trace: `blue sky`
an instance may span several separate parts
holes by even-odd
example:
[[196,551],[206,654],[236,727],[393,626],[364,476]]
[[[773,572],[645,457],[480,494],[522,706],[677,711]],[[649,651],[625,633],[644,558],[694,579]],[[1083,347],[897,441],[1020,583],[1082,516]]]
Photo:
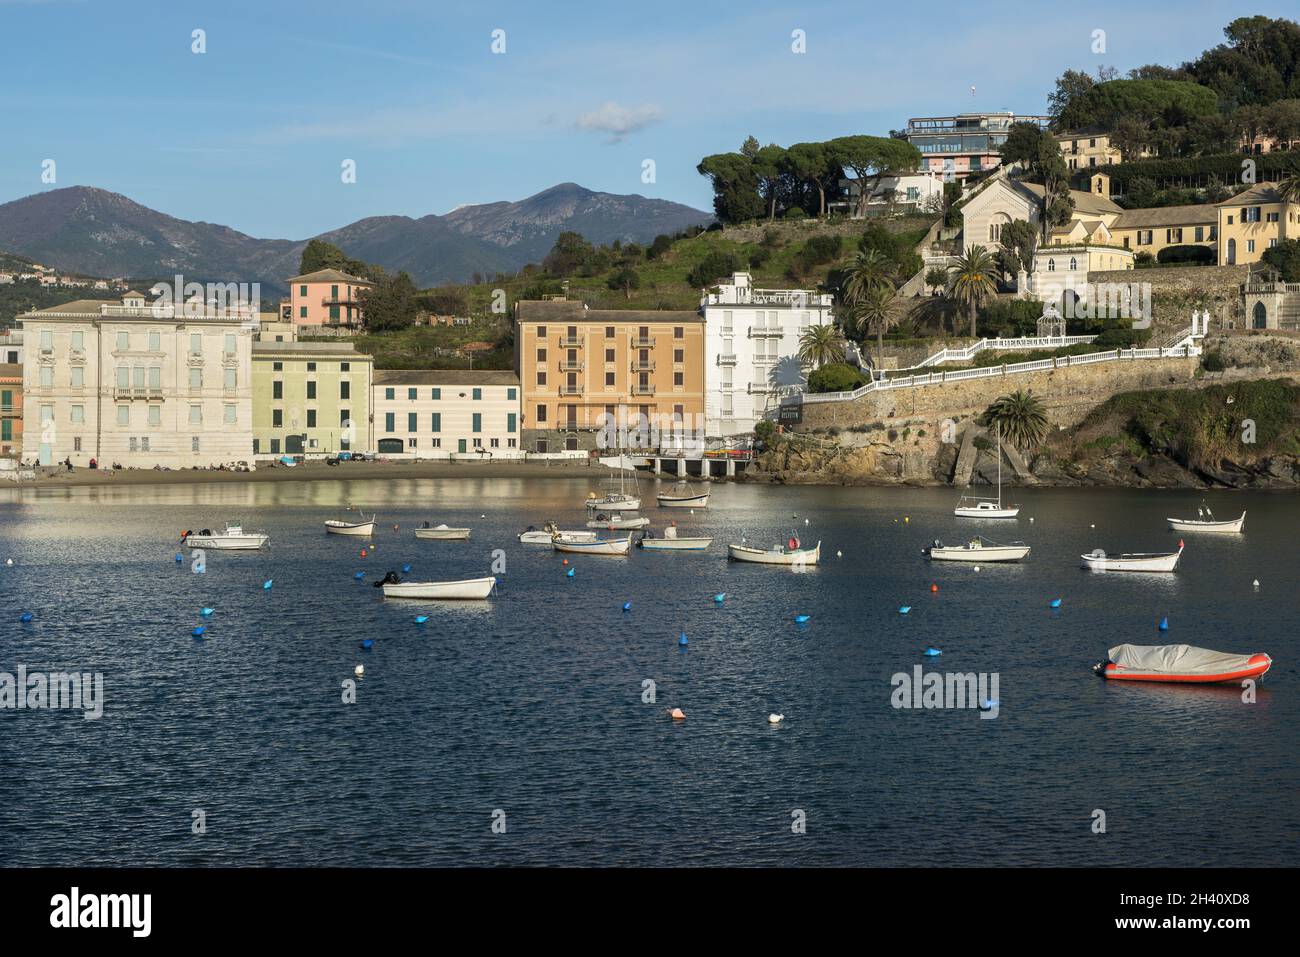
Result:
[[[856,133],[886,134],[912,116],[990,109],[1042,112],[1054,79],[1063,69],[1179,62],[1222,40],[1222,26],[1238,15],[1295,16],[1293,3],[1095,1],[1091,4],[786,2],[489,2],[186,0],[0,0],[0,78],[5,114],[0,127],[0,202],[67,185],[98,185],[180,218],[220,223],[259,237],[301,239],[371,215],[444,213],[458,204],[520,199],[564,180],[615,193],[640,193],[710,209],[711,193],[694,167],[702,155],[737,148],[746,135],[781,144]],[[57,184],[40,182],[44,159],[56,160]],[[1091,53],[1094,29],[1106,30],[1107,54]],[[341,163],[356,161],[357,182],[341,183]],[[807,53],[793,54],[791,33],[805,30]],[[492,53],[492,31],[505,30],[505,54]],[[195,29],[206,32],[206,53],[191,52]],[[655,161],[656,183],[640,179],[644,159]]]

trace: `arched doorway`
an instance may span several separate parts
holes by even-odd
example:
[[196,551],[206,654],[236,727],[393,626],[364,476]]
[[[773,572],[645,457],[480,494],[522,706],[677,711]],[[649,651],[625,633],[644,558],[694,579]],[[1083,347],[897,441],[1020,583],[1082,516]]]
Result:
[[1268,328],[1268,319],[1267,310],[1262,302],[1257,302],[1253,308],[1252,317],[1252,324],[1254,329],[1264,329]]
[[1226,264],[1233,265],[1236,263],[1236,239],[1230,238],[1227,243]]

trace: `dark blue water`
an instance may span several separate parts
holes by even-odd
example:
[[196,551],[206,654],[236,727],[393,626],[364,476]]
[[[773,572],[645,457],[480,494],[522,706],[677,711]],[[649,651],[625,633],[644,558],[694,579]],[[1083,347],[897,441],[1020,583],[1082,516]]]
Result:
[[[709,553],[572,558],[573,579],[549,548],[519,545],[516,532],[551,517],[576,528],[586,480],[319,482],[10,493],[0,504],[0,669],[103,671],[106,713],[96,722],[72,712],[0,711],[0,864],[355,865],[1276,865],[1293,862],[1300,829],[1296,499],[1285,495],[1219,494],[1210,501],[1222,516],[1250,509],[1241,539],[1192,538],[1176,576],[1094,575],[1077,568],[1080,552],[1174,548],[1165,515],[1195,512],[1199,494],[1021,490],[1022,520],[984,526],[990,538],[1023,537],[1034,551],[1020,566],[928,566],[918,550],[936,536],[955,543],[973,526],[950,516],[956,494],[941,490],[716,487],[708,513],[646,512],[716,536]],[[1251,705],[1237,688],[1115,685],[1094,677],[1090,666],[1120,643],[1185,642],[1233,652],[1268,651],[1277,663]],[[998,673],[1000,711],[893,709],[890,676],[920,663],[929,670]],[[486,604],[385,601],[369,582],[409,561],[416,579],[487,575],[497,548],[507,556],[500,594]],[[173,561],[180,529],[218,526],[227,517],[271,533],[265,553],[209,553],[204,575]],[[773,544],[795,531],[823,547],[824,565],[806,573],[726,562],[727,540]],[[379,510],[378,549],[360,558],[361,541],[322,534],[345,501]],[[471,543],[415,542],[412,529],[424,519],[472,526]],[[190,637],[201,606],[216,608],[203,642]],[[363,663],[356,704],[342,704],[342,684]],[[1094,808],[1106,812],[1107,833],[1091,833]],[[194,809],[206,813],[206,834],[190,833]],[[656,682],[656,702],[642,702],[644,680]],[[492,833],[495,810],[505,811],[506,833]],[[806,833],[791,832],[796,810],[806,816]]]

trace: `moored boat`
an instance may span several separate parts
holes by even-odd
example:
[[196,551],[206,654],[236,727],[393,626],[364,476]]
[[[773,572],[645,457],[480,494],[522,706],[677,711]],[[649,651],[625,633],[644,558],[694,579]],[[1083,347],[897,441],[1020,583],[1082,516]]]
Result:
[[945,546],[938,539],[929,547],[921,550],[932,560],[939,560],[969,562],[1016,562],[1022,560],[1030,552],[1030,547],[1022,542],[1003,544],[994,543],[977,536],[964,545],[958,546]]
[[343,535],[368,537],[373,535],[377,516],[373,515],[370,520],[363,520],[359,522],[350,522],[338,519],[328,520],[324,523],[327,533]]
[[1094,673],[1110,680],[1192,683],[1234,682],[1253,677],[1261,677],[1271,668],[1272,660],[1267,654],[1257,653],[1250,655],[1225,653],[1182,644],[1147,646],[1124,644],[1108,650],[1108,660],[1094,666]]
[[711,492],[707,486],[701,491],[694,489],[686,480],[675,484],[668,490],[656,495],[658,506],[662,508],[707,508]]
[[657,538],[648,532],[638,541],[638,547],[647,550],[680,551],[695,551],[707,549],[712,542],[712,538],[704,537],[693,537],[679,536],[676,525],[669,525],[664,531],[663,537]]
[[616,514],[607,515],[598,514],[595,519],[587,522],[587,527],[591,529],[630,530],[645,528],[650,525],[650,519],[645,517],[627,517]]
[[560,530],[554,522],[547,522],[541,530],[531,526],[517,536],[520,543],[550,545],[554,537],[558,536],[568,541],[595,541],[598,537],[595,532],[583,530]]
[[1237,519],[1224,521],[1216,520],[1209,508],[1201,507],[1198,511],[1198,519],[1189,519],[1167,518],[1168,525],[1171,530],[1181,531],[1204,532],[1238,533],[1243,531],[1246,513],[1244,510]]
[[1083,568],[1101,572],[1172,572],[1176,570],[1184,547],[1180,541],[1178,551],[1170,553],[1123,553],[1116,555],[1108,555],[1101,549],[1081,556]]
[[197,533],[186,531],[182,536],[182,543],[192,548],[202,548],[220,550],[253,550],[263,548],[269,541],[269,535],[259,532],[245,532],[240,523],[228,522],[220,533],[205,529]]
[[389,572],[382,581],[375,583],[376,587],[381,587],[385,597],[420,599],[453,600],[479,600],[488,598],[496,584],[496,578],[491,576],[464,580],[436,582],[403,582],[395,572]]
[[563,539],[557,536],[552,541],[553,549],[558,552],[607,556],[625,556],[629,554],[633,536],[630,532],[625,538],[613,539],[597,539],[590,541],[573,541]]
[[817,565],[820,555],[820,541],[812,549],[800,548],[797,539],[791,539],[789,546],[776,546],[770,549],[760,549],[740,544],[728,544],[729,559],[737,561],[773,565],[794,566]]
[[958,517],[985,519],[1012,519],[1017,517],[1019,512],[1019,506],[1003,506],[999,500],[980,499],[969,497],[962,497],[954,510],[954,515]]
[[443,523],[433,527],[426,522],[414,531],[418,539],[445,540],[469,540],[471,533],[471,528],[452,528]]

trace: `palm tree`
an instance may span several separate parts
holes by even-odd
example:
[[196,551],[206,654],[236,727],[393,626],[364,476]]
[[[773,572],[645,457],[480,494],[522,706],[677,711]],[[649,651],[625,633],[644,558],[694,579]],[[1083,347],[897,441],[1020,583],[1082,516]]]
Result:
[[897,317],[891,314],[891,307],[894,297],[894,290],[889,286],[871,288],[852,305],[852,318],[860,337],[873,332],[877,338],[877,369],[883,369],[883,333],[898,323]]
[[1018,390],[997,398],[986,410],[985,417],[988,424],[997,426],[1002,437],[1010,441],[1013,446],[1022,451],[1028,451],[1040,446],[1047,434],[1049,427],[1045,409],[1040,399],[1028,391]]
[[844,359],[845,340],[838,326],[830,323],[810,327],[801,337],[798,346],[798,357],[804,362],[816,367]]
[[996,262],[982,245],[974,245],[949,268],[950,277],[949,292],[952,297],[969,310],[971,338],[977,337],[976,326],[977,310],[988,298],[996,293],[995,277],[998,269]]
[[843,292],[843,298],[847,304],[851,304],[861,299],[869,289],[882,286],[888,286],[892,288],[895,265],[875,248],[857,253],[849,269]]
[[1300,203],[1300,161],[1292,160],[1287,169],[1286,173],[1279,183],[1277,190],[1282,200],[1287,203]]

